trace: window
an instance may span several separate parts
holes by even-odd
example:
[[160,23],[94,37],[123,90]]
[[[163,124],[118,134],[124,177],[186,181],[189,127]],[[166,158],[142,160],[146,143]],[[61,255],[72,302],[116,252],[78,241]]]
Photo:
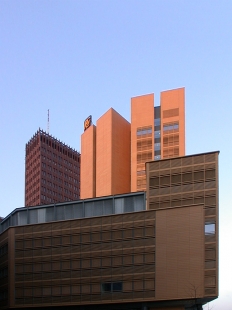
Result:
[[179,123],[178,122],[176,123],[168,123],[164,124],[163,129],[163,131],[167,131],[180,129],[179,128]]
[[106,283],[102,283],[101,285],[102,291],[104,293],[106,293],[121,292],[122,290],[122,282],[115,282],[111,283],[110,282]]
[[142,127],[144,128],[138,128],[137,131],[137,136],[140,136],[150,134],[152,133],[152,128],[150,127],[146,127],[148,128]]
[[161,148],[161,144],[159,143],[155,143],[155,150],[160,150]]
[[211,235],[215,234],[215,223],[205,223],[205,235]]
[[161,124],[161,119],[159,118],[155,119],[154,120],[154,125],[156,126],[160,126]]

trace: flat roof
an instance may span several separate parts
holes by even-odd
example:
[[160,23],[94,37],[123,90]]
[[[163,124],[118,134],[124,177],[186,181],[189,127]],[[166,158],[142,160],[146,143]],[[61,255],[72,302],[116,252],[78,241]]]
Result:
[[98,216],[102,216],[132,212],[136,212],[146,210],[146,192],[142,191],[143,192],[136,192],[118,195],[114,195],[95,198],[65,202],[38,206],[17,208],[14,210],[0,222],[0,234],[10,227],[33,224],[45,223],[52,222],[75,219],[88,218]]

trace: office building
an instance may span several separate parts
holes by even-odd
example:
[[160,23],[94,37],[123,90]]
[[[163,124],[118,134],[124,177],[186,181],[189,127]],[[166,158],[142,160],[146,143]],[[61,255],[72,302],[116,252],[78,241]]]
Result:
[[160,106],[154,107],[154,94],[146,95],[132,98],[131,101],[131,191],[145,190],[146,186],[145,163],[148,161],[181,156],[185,155],[185,88],[180,88],[178,89],[170,90],[161,92],[160,97]]
[[80,155],[78,152],[67,145],[61,142],[45,132],[39,129],[26,145],[25,172],[25,205],[26,207],[66,201],[79,199],[80,195]]
[[187,310],[202,309],[202,305],[217,298],[218,294],[218,152],[206,153],[146,162],[146,192],[139,192],[82,200],[29,208],[14,209],[0,224],[0,309],[22,309],[29,308],[64,309],[73,308],[83,310],[117,310],[121,309],[148,310]]
[[81,199],[105,196],[126,193],[130,192],[130,123],[114,110],[111,107],[106,113],[97,120],[96,127],[92,124],[85,130],[81,137],[81,150],[83,159],[81,163]]
[[81,175],[81,197],[82,199],[146,190],[146,184],[145,163],[149,161],[180,156],[185,156],[185,88],[163,91],[160,96],[160,106],[154,107],[154,94],[135,97],[131,99],[131,123],[128,122],[114,110],[112,108],[101,117],[100,117],[95,127],[88,117],[87,122],[88,126],[84,126],[85,130],[81,137],[81,152],[82,156]]

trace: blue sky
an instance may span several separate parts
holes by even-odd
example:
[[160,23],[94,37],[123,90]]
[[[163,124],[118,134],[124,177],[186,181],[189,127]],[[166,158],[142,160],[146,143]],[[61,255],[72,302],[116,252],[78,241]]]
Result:
[[185,1],[178,0],[142,1],[69,1],[28,0],[14,1],[0,0],[0,174],[1,201],[0,215],[5,216],[14,209],[24,205],[24,183],[25,145],[38,128],[47,129],[47,110],[50,109],[50,134],[80,151],[80,136],[83,131],[83,121],[91,113],[94,122],[111,107],[130,121],[130,97],[155,92],[155,104],[158,105],[161,91],[185,86],[186,96],[186,154],[192,154],[210,151],[220,150],[219,176],[220,180],[220,297],[209,306],[214,309],[232,310],[232,287],[231,283],[232,271],[231,227],[232,213],[230,192],[231,188],[231,153],[232,149],[229,137],[231,130],[230,122],[232,114],[232,1]]

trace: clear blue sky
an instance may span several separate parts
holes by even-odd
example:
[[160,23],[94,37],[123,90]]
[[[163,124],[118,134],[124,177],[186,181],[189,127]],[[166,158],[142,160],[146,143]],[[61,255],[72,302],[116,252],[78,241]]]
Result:
[[232,310],[232,263],[231,228],[232,218],[231,195],[231,154],[232,148],[229,136],[231,132],[232,100],[232,1],[188,1],[184,0],[168,1],[163,0],[143,1],[102,1],[36,0],[20,1],[0,0],[0,171],[1,175],[0,182],[0,215],[5,216],[14,209],[24,205],[24,176],[25,144],[39,127],[46,130],[47,126],[47,109],[50,109],[50,134],[80,151],[80,136],[83,131],[83,120],[92,113],[94,122],[111,106],[130,121],[130,97],[154,92],[156,104],[158,106],[160,91],[180,87],[186,87],[186,133],[187,155],[220,149],[220,297],[210,305],[214,309]]

